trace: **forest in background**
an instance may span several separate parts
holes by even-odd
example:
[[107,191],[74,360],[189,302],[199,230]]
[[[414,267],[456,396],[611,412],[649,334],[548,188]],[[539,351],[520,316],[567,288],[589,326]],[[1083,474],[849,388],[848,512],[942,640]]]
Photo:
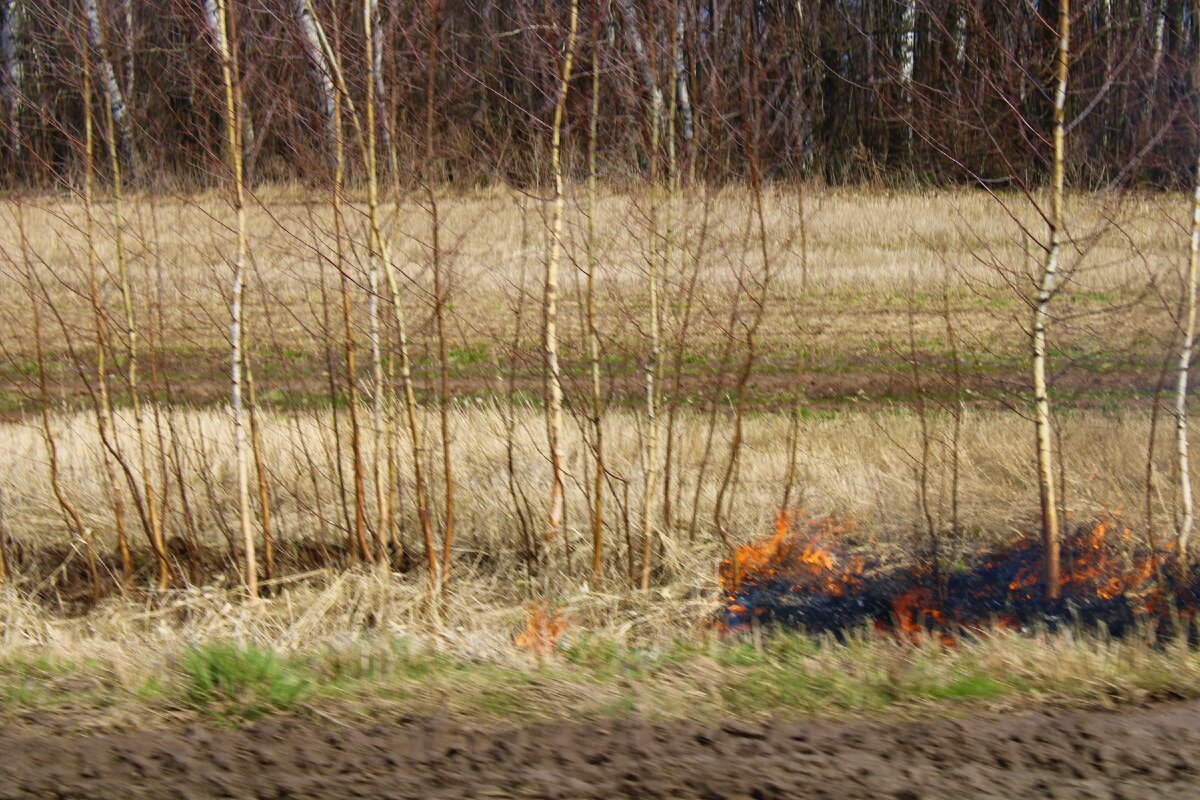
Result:
[[[598,168],[606,179],[644,177],[668,144],[646,124],[654,109],[679,108],[673,138],[686,178],[714,182],[748,179],[745,146],[751,118],[764,177],[818,179],[833,183],[959,183],[1011,188],[1042,181],[1048,173],[1057,5],[1053,0],[598,0],[581,4],[575,69],[563,119],[567,176],[583,179],[592,72],[600,73]],[[81,66],[89,43],[114,105],[115,125],[133,184],[200,188],[220,183],[224,130],[219,68],[201,0],[4,0],[0,5],[0,44],[4,182],[45,187],[77,183],[82,167]],[[544,184],[552,119],[568,32],[568,3],[545,0],[377,0],[373,71],[349,70],[347,92],[361,104],[373,79],[385,166],[409,185],[430,181],[459,186],[495,183]],[[1067,165],[1071,185],[1187,185],[1195,148],[1192,94],[1197,21],[1191,4],[1182,0],[1086,0],[1073,7]],[[247,176],[253,182],[320,181],[331,168],[334,86],[323,65],[312,15],[322,20],[331,45],[347,63],[359,63],[363,49],[362,3],[323,0],[238,0],[228,6],[240,66]]]

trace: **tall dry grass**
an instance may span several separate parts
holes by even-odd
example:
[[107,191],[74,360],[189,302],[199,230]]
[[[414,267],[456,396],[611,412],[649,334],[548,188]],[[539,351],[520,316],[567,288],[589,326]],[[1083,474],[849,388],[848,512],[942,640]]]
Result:
[[[859,544],[892,559],[908,559],[924,530],[915,493],[921,428],[911,411],[854,412],[800,421],[798,462],[791,504],[810,513],[840,515],[856,522]],[[530,524],[540,533],[540,516],[521,520],[508,483],[506,408],[464,402],[453,411],[459,471],[459,563],[506,581],[523,575],[521,527]],[[960,541],[946,543],[962,553],[1035,530],[1036,505],[1030,424],[1012,413],[977,410],[966,414],[961,434]],[[262,442],[274,492],[273,511],[278,541],[310,540],[335,545],[346,540],[330,411],[261,413]],[[1064,430],[1067,501],[1071,516],[1083,525],[1106,510],[1120,510],[1132,527],[1141,526],[1148,414],[1131,412],[1080,414]],[[227,413],[217,410],[176,410],[164,431],[167,451],[182,453],[181,473],[200,543],[220,548],[236,515],[232,427]],[[683,511],[664,535],[663,583],[709,584],[720,554],[709,511],[721,477],[716,464],[702,464],[709,417],[685,410],[678,419],[677,472]],[[6,522],[12,538],[28,546],[65,542],[58,504],[46,479],[45,448],[35,419],[0,424],[0,447],[7,456],[0,470],[0,489],[8,503]],[[782,413],[754,415],[744,422],[744,449],[725,525],[742,542],[769,531],[784,492],[788,416]],[[94,422],[87,413],[60,414],[56,420],[60,481],[101,548],[115,547],[115,535]],[[609,481],[606,574],[618,585],[627,580],[625,525],[631,526],[634,546],[641,498],[637,422],[631,412],[609,412],[604,422],[609,465],[616,480]],[[526,407],[515,410],[515,483],[532,500],[549,478],[545,429],[540,411]],[[585,443],[578,424],[563,428],[569,515],[564,533],[586,554],[591,535],[586,514]],[[939,528],[950,528],[949,418],[933,417],[930,505]],[[401,536],[414,556],[420,548],[410,485],[401,486]],[[173,464],[167,478],[166,524],[175,535],[187,535]],[[1166,479],[1153,500],[1161,524],[1168,524],[1173,500]],[[1167,426],[1160,427],[1159,474],[1170,475]],[[117,434],[130,446],[135,438],[129,413],[117,414]],[[717,449],[727,445],[733,426],[723,419],[716,428]],[[434,410],[428,409],[421,422],[434,442],[439,428]],[[693,531],[689,523],[698,480],[700,504]],[[352,453],[343,447],[343,474],[350,473]],[[363,444],[367,463],[377,457],[369,440]],[[410,474],[404,454],[399,474]],[[156,464],[152,480],[163,483]],[[556,548],[544,557],[561,558]]]

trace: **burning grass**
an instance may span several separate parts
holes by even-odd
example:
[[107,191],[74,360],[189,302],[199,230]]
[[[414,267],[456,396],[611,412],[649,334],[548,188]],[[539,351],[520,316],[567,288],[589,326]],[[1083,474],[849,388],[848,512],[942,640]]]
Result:
[[[0,593],[0,721],[75,731],[213,718],[236,724],[263,714],[285,713],[347,723],[444,713],[485,723],[568,717],[642,716],[717,719],[737,715],[921,715],[971,707],[1009,708],[1037,703],[1096,704],[1200,697],[1200,650],[1136,625],[1121,639],[1064,625],[1058,631],[998,629],[972,639],[970,646],[943,648],[932,637],[880,636],[868,615],[825,634],[756,626],[739,636],[719,636],[705,623],[712,615],[716,581],[686,590],[678,585],[648,594],[569,592],[530,610],[527,590],[465,574],[450,603],[431,615],[421,581],[370,571],[323,572],[279,587],[254,605],[238,603],[236,590],[196,589],[179,593],[156,609],[130,598],[111,597],[81,617],[64,618],[10,590]],[[788,526],[768,564],[786,553],[810,571],[813,591],[826,587],[825,602],[852,605],[890,569],[868,560],[859,563],[834,547],[824,555],[808,535],[827,530],[813,521]],[[748,592],[757,573],[746,570],[739,580]],[[828,584],[827,572],[854,578]]]
[[720,577],[726,600],[719,624],[726,630],[762,623],[841,635],[865,626],[919,640],[927,632],[948,642],[965,633],[976,637],[999,628],[1022,631],[1076,627],[1101,630],[1119,638],[1144,629],[1155,639],[1190,631],[1200,582],[1182,578],[1173,555],[1140,548],[1118,514],[1106,514],[1091,528],[1076,528],[1064,538],[1061,597],[1049,601],[1045,596],[1040,544],[1027,536],[1005,547],[981,551],[949,570],[931,563],[912,567],[887,566],[851,552],[844,541],[852,526],[830,517],[818,518],[780,513],[773,535],[741,547],[720,565]]

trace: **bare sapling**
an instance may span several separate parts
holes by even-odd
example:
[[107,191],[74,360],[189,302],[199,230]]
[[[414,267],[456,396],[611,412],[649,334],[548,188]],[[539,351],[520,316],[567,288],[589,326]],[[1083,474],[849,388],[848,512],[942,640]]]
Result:
[[[344,250],[344,225],[343,196],[345,169],[345,141],[342,123],[342,100],[339,92],[334,101],[334,171],[332,197],[335,246],[335,262],[339,275],[339,291],[341,304],[342,331],[348,411],[351,429],[352,475],[354,498],[354,512],[350,550],[364,556],[367,550],[364,469],[359,401],[356,344],[352,319],[350,293],[350,277]],[[340,454],[337,467],[341,470]]]
[[[509,498],[520,530],[523,561],[527,578],[535,576],[541,552],[540,538],[534,531],[537,518],[527,492],[519,479],[516,448],[516,416],[518,400],[516,386],[516,378],[524,330],[525,304],[528,297],[526,261],[522,258],[515,299],[510,301],[513,320],[513,327],[507,350],[508,362],[506,369],[500,362],[500,356],[496,355],[497,397],[503,398],[500,402],[505,438],[506,475]],[[530,236],[526,206],[520,202],[521,234],[519,252],[523,255],[528,251]]]
[[47,455],[47,466],[49,482],[65,527],[77,546],[82,546],[89,566],[93,600],[98,600],[101,592],[97,564],[91,540],[91,531],[84,523],[75,504],[65,494],[61,479],[58,446],[50,420],[50,400],[43,342],[41,307],[42,302],[52,303],[40,280],[35,279],[28,248],[28,241],[24,225],[24,210],[19,202],[16,212],[18,216],[17,224],[20,233],[22,262],[32,314],[38,396],[41,422],[40,430]]
[[[338,60],[318,19],[312,15],[326,60],[345,110],[350,116],[367,174],[368,188],[368,215],[371,245],[383,266],[394,313],[401,382],[411,446],[415,501],[418,518],[422,531],[430,588],[435,594],[440,586],[440,564],[428,506],[428,493],[424,469],[424,443],[418,419],[409,348],[406,319],[395,268],[388,254],[387,241],[383,235],[380,222],[378,204],[378,176],[375,168],[374,137],[364,131],[364,125],[356,110]],[[305,0],[308,5],[311,14],[311,1]]]
[[[145,416],[139,383],[139,337],[125,239],[125,224],[122,163],[118,148],[118,134],[114,106],[122,105],[110,96],[113,89],[118,88],[114,79],[109,80],[111,65],[104,73],[105,93],[107,101],[105,118],[111,176],[112,223],[114,244],[126,334],[127,379],[138,442],[138,457],[151,546],[158,562],[158,590],[164,591],[170,585],[170,566],[167,556],[163,526],[158,500],[152,479]],[[97,42],[93,41],[91,47],[96,50]]]
[[[1176,453],[1178,461],[1180,501],[1180,511],[1177,534],[1177,545],[1181,568],[1185,573],[1188,569],[1190,541],[1194,520],[1193,494],[1191,486],[1187,408],[1188,381],[1195,336],[1197,309],[1197,274],[1200,269],[1200,157],[1198,157],[1193,197],[1189,255],[1184,293],[1184,308],[1182,338],[1178,360],[1175,405],[1176,429]],[[1195,77],[1200,80],[1200,53],[1193,71]],[[1196,11],[1200,11],[1200,0],[1192,4]],[[1195,83],[1194,91],[1200,92],[1200,85]]]
[[243,398],[244,384],[243,298],[247,264],[247,224],[242,144],[240,85],[231,16],[232,10],[226,0],[206,0],[208,9],[216,11],[209,14],[210,24],[214,22],[213,34],[221,66],[225,105],[225,128],[226,148],[233,185],[233,203],[236,216],[236,247],[233,267],[234,271],[230,303],[230,344],[231,408],[234,426],[240,525],[244,553],[245,587],[251,600],[258,598],[258,574],[256,544],[251,522],[249,475],[249,460],[245,410]]
[[[659,305],[660,259],[662,252],[659,225],[659,145],[663,114],[661,93],[657,87],[657,82],[652,80],[648,111],[650,136],[649,141],[649,241],[647,251],[648,351],[644,363],[645,401],[645,440],[642,453],[643,489],[641,516],[641,535],[642,549],[639,587],[644,591],[649,588],[652,573],[653,549],[656,533],[656,500],[660,466],[661,425],[658,412],[659,387],[658,380],[661,364],[661,317]],[[632,28],[635,17],[631,14],[627,24]],[[649,39],[654,42],[653,31]]]
[[426,74],[425,135],[425,170],[424,179],[430,230],[429,245],[434,285],[434,313],[439,365],[439,386],[438,393],[440,432],[443,465],[444,513],[442,552],[442,585],[448,585],[450,581],[453,543],[455,531],[455,486],[450,408],[448,340],[446,330],[446,276],[441,244],[441,223],[435,182],[438,178],[435,170],[436,138],[435,111],[437,103],[436,88],[440,42],[441,0],[431,0],[429,7],[430,40]]
[[251,358],[243,351],[244,376],[248,397],[247,415],[249,424],[250,441],[258,494],[263,547],[263,558],[264,576],[267,581],[271,581],[276,577],[274,555],[274,539],[272,531],[271,505],[269,485],[263,449],[264,450],[257,409],[257,400]]
[[559,269],[563,248],[563,229],[565,210],[564,182],[561,160],[562,129],[572,71],[578,19],[578,0],[571,0],[568,34],[558,94],[555,105],[551,136],[551,164],[553,191],[550,246],[546,266],[544,290],[544,314],[545,320],[544,343],[547,374],[547,428],[552,476],[549,497],[549,509],[546,537],[551,539],[561,531],[565,509],[565,490],[563,474],[562,427],[563,390],[559,353],[558,314],[559,288]]
[[113,509],[118,553],[122,567],[122,576],[126,581],[132,577],[133,569],[126,524],[125,497],[117,478],[113,462],[113,452],[119,445],[113,435],[113,417],[108,375],[107,356],[110,339],[106,314],[102,304],[96,246],[94,198],[95,147],[94,120],[92,109],[92,90],[90,49],[85,45],[81,50],[83,55],[82,86],[82,98],[84,117],[83,188],[89,291],[96,351],[95,358],[96,396],[93,405],[97,430],[101,443],[101,457]]
[[590,377],[590,416],[594,463],[591,518],[592,538],[591,585],[597,589],[602,579],[604,524],[604,502],[603,498],[605,463],[603,433],[603,404],[600,356],[600,340],[596,314],[595,281],[597,269],[595,222],[598,188],[597,144],[600,100],[600,63],[599,34],[601,23],[600,8],[598,3],[592,8],[591,23],[591,39],[592,63],[587,154],[588,161],[586,237],[585,241],[586,275],[585,304]]
[[1068,62],[1070,38],[1070,0],[1059,0],[1056,64],[1056,86],[1054,96],[1051,207],[1048,221],[1049,235],[1033,310],[1032,353],[1037,451],[1037,469],[1041,515],[1041,528],[1045,570],[1044,587],[1047,599],[1054,600],[1060,596],[1060,539],[1052,449],[1053,434],[1046,371],[1046,332],[1051,301],[1057,288],[1064,223],[1064,186],[1066,134],[1065,113],[1068,77]]

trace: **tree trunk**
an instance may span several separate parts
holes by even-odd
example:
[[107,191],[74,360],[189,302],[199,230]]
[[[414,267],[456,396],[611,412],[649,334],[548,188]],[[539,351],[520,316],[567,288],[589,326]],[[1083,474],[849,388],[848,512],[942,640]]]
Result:
[[102,305],[97,254],[95,245],[94,182],[94,128],[92,110],[91,60],[85,58],[82,77],[82,98],[84,109],[84,188],[85,228],[90,298],[96,339],[96,359],[95,364],[97,391],[94,406],[98,434],[102,445],[102,459],[113,507],[118,553],[121,560],[123,580],[130,580],[133,571],[126,528],[126,514],[124,496],[116,476],[113,461],[113,452],[117,447],[116,437],[109,435],[113,428],[113,418],[107,364],[107,348],[110,341],[107,318]]
[[19,30],[19,8],[18,0],[0,0],[0,68],[3,72],[0,76],[0,100],[3,104],[4,117],[7,130],[7,141],[10,158],[15,165],[19,152],[21,139],[19,121],[22,69],[18,50]]
[[332,164],[338,134],[334,104],[335,91],[333,79],[323,54],[318,26],[308,0],[292,0],[292,12],[301,33],[301,44],[312,69],[315,86],[318,110],[326,128],[327,150]]
[[603,435],[603,406],[601,378],[599,332],[596,319],[595,296],[595,274],[597,270],[594,221],[597,210],[597,149],[600,80],[599,53],[599,29],[600,25],[598,9],[594,9],[592,23],[592,51],[591,100],[589,116],[586,242],[586,314],[591,383],[591,418],[595,467],[594,482],[592,488],[592,540],[593,546],[591,576],[592,589],[598,588],[602,578],[603,555],[604,507],[603,495],[605,470]]
[[[651,105],[651,112],[655,119],[661,119],[664,106],[664,98],[655,76],[655,72],[640,30],[640,23],[637,12],[630,0],[617,0],[625,23],[624,29],[635,59],[636,65]],[[657,148],[658,143],[656,138],[650,145]]]
[[694,118],[691,103],[687,71],[683,46],[685,27],[685,5],[679,1],[676,6],[676,15],[673,42],[673,69],[676,87],[676,101],[678,105],[681,127],[681,133],[689,166],[693,163]]
[[394,182],[398,177],[398,168],[397,157],[392,134],[392,118],[388,111],[388,97],[384,76],[383,59],[384,47],[383,28],[380,23],[379,0],[370,0],[366,12],[370,18],[371,26],[370,31],[372,52],[371,65],[372,80],[375,94],[376,114],[381,121],[381,130],[384,150],[388,158],[389,174]]
[[244,342],[243,337],[243,292],[246,274],[247,249],[245,195],[240,117],[241,99],[235,51],[231,43],[231,28],[226,0],[206,0],[206,10],[221,64],[225,104],[225,125],[226,143],[234,187],[233,201],[237,217],[237,237],[230,307],[230,345],[231,407],[234,425],[240,524],[245,554],[245,583],[248,595],[252,600],[258,597],[258,584],[256,546],[251,523],[249,476],[249,458],[243,395]]
[[562,446],[562,412],[563,396],[558,345],[558,295],[559,267],[562,255],[565,207],[564,184],[561,162],[562,127],[572,70],[578,18],[578,0],[572,0],[570,10],[570,25],[557,101],[555,107],[551,139],[551,167],[554,183],[553,215],[551,225],[551,246],[546,268],[544,300],[545,306],[545,354],[548,373],[547,423],[552,474],[546,535],[549,539],[561,530],[564,510],[564,490]]
[[133,154],[125,94],[120,86],[105,43],[103,20],[97,0],[84,0],[84,9],[88,24],[89,45],[96,59],[96,66],[100,73],[104,94],[108,103],[124,163],[131,179],[135,180]]
[[1053,468],[1051,419],[1046,374],[1046,326],[1049,315],[1049,305],[1057,285],[1064,213],[1065,115],[1068,69],[1070,9],[1068,0],[1059,0],[1058,42],[1056,60],[1057,83],[1054,98],[1054,107],[1052,207],[1049,222],[1049,240],[1039,284],[1033,319],[1033,368],[1038,477],[1043,545],[1045,591],[1047,599],[1057,599],[1060,594],[1059,535]]
[[[1190,249],[1185,292],[1186,305],[1182,343],[1179,354],[1175,406],[1178,468],[1179,472],[1181,513],[1177,536],[1179,556],[1182,568],[1187,571],[1191,530],[1194,522],[1193,498],[1190,477],[1187,407],[1188,380],[1194,342],[1197,312],[1197,273],[1200,266],[1200,156],[1198,156],[1194,194]],[[1195,75],[1200,79],[1200,54],[1195,67]],[[1194,3],[1195,10],[1200,11],[1200,0]],[[1193,88],[1199,93],[1200,88]]]

